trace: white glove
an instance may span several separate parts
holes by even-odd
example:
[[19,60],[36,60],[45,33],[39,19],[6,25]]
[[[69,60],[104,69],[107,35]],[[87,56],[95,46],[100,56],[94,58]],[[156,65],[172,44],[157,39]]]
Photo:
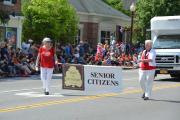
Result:
[[39,71],[39,70],[38,66],[35,66],[35,70],[38,71]]

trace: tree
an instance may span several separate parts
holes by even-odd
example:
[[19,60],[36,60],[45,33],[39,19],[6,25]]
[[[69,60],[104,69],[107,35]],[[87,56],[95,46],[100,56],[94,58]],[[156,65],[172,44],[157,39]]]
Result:
[[25,17],[25,20],[23,26],[23,39],[25,39],[26,40],[30,38],[37,41],[41,41],[46,36],[59,41],[59,40],[65,42],[74,42],[71,40],[75,39],[73,38],[77,33],[77,31],[78,19],[76,14],[76,10],[72,7],[68,1],[69,0],[29,0],[23,3],[23,13]]
[[105,3],[118,10],[128,15],[130,15],[130,11],[129,10],[125,10],[123,7],[123,2],[120,0],[103,0]]
[[139,33],[139,37],[143,37],[141,38],[146,39],[146,29],[149,28],[150,28],[150,20],[155,16],[168,16],[179,15],[180,13],[180,1],[178,0],[138,0],[137,5],[136,3],[137,8],[136,13],[136,27],[143,30]]

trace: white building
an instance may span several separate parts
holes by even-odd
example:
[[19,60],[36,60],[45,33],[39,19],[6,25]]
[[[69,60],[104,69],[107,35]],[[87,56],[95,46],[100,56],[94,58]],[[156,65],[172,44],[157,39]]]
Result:
[[20,13],[21,9],[21,0],[1,0],[0,3],[0,11],[3,12],[3,11],[7,12],[7,10],[10,14],[13,13],[14,13],[14,16],[10,15],[9,16],[8,14],[9,18],[6,18],[10,20],[5,24],[0,23],[0,42],[5,40],[6,39],[15,46],[17,47],[21,47],[21,39],[22,31],[23,17],[16,14]]

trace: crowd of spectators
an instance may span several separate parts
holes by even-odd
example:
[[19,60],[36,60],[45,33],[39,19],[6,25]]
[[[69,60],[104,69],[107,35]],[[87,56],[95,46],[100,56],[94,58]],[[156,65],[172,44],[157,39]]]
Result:
[[19,48],[15,48],[6,42],[1,42],[0,45],[0,76],[7,76],[11,77],[18,76],[27,76],[38,73],[35,70],[35,57],[36,59],[38,49],[35,44],[31,45],[28,49],[28,50],[25,48],[21,49]]
[[140,56],[141,52],[144,48],[144,45],[142,44],[136,45],[138,46],[133,46],[133,47],[128,44],[126,44],[123,42],[119,42],[113,41],[110,43],[107,41],[105,41],[105,44],[98,43],[96,50],[93,50],[87,42],[84,42],[80,41],[80,43],[76,46],[74,46],[70,44],[65,45],[59,44],[56,45],[56,51],[59,61],[59,62],[64,63],[80,64],[99,65],[109,65],[124,66],[128,66],[135,67],[137,64],[138,56]]
[[[59,63],[65,64],[63,63],[78,64],[100,65],[125,66],[137,67],[137,62],[138,56],[140,56],[142,50],[144,49],[142,44],[135,46],[131,46],[128,44],[123,43],[125,42],[119,42],[113,41],[110,43],[106,40],[104,44],[98,43],[97,48],[98,49],[92,49],[90,45],[86,42],[79,41],[81,42],[77,45],[67,44],[56,43],[55,47],[57,56]],[[8,42],[1,42],[0,45],[0,76],[7,76],[11,77],[18,76],[27,76],[35,74],[39,74],[38,73],[35,69],[35,65],[36,57],[38,53],[38,50],[41,45],[33,43],[33,41],[29,39],[28,43],[22,43],[22,49],[18,48],[15,48],[7,43]],[[55,71],[61,72],[61,64],[60,65],[55,67]]]

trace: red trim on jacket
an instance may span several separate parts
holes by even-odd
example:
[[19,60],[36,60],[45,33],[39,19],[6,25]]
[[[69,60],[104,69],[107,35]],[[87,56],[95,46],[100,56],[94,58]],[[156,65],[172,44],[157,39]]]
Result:
[[[150,67],[149,62],[141,62],[140,65],[140,69],[143,70],[153,70],[157,68],[155,66],[151,66]],[[146,50],[144,50],[141,57],[142,60],[147,59],[148,59],[149,55],[149,52],[146,52]]]

